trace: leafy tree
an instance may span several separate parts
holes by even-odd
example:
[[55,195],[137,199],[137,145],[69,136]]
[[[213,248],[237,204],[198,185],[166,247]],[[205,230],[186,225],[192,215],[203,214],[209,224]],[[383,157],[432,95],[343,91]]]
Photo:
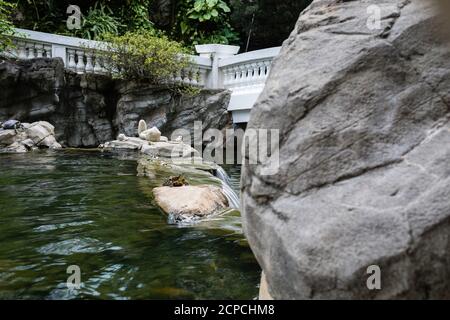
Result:
[[225,1],[221,0],[183,0],[179,8],[175,27],[173,33],[175,37],[188,45],[192,45],[208,43],[231,44],[237,43],[239,39],[238,34],[231,26],[229,22],[229,18],[231,10]]
[[248,51],[277,46],[280,46],[284,40],[288,38],[289,34],[291,33],[300,14],[313,0],[230,0],[231,7],[233,8],[231,19],[231,24],[240,32],[241,38],[241,48]]

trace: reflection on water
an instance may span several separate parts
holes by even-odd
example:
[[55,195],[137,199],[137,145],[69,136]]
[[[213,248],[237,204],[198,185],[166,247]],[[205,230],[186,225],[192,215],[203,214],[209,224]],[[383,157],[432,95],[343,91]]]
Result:
[[[0,155],[0,298],[37,298],[60,299],[80,298],[119,299],[177,299],[181,298],[208,299],[251,299],[257,296],[259,268],[242,234],[239,213],[235,211],[194,226],[168,225],[166,216],[154,207],[145,189],[152,190],[152,182],[147,178],[136,177],[136,162],[129,157],[118,157],[114,155],[89,151],[67,151],[58,152],[41,152],[22,155]],[[79,265],[81,270],[82,289],[76,292],[69,291],[66,287],[68,265]],[[226,168],[231,177],[231,184],[237,191],[239,187],[239,167]]]

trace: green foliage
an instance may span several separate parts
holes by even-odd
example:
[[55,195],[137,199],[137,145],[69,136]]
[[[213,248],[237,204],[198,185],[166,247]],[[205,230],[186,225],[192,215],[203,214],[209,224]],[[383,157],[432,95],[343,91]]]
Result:
[[113,11],[108,6],[101,4],[97,3],[92,7],[90,8],[85,16],[83,16],[82,22],[82,26],[80,30],[74,30],[74,34],[83,38],[90,39],[100,39],[102,35],[107,34],[112,34],[116,35],[119,34],[119,29],[121,26],[120,20],[113,16]]
[[130,2],[128,6],[122,8],[122,12],[121,16],[125,18],[124,23],[126,30],[123,31],[137,31],[141,30],[150,31],[156,35],[159,34],[155,27],[154,23],[150,19],[149,14],[150,0],[142,0],[138,1],[136,0]]
[[69,1],[61,0],[5,0],[9,2],[16,4],[16,9],[14,13],[14,19],[13,21],[16,26],[26,29],[36,30],[53,33],[60,33],[66,31],[65,21],[63,20],[68,17],[65,12]]
[[229,16],[231,9],[224,0],[183,0],[177,18],[178,23],[175,29],[175,35],[186,44],[191,45],[209,43],[230,44],[238,41],[238,35],[233,29],[229,23]]
[[[105,32],[118,35],[141,30],[150,31],[155,35],[165,34],[174,40],[179,41],[192,48],[196,44],[210,43],[235,44],[239,42],[239,35],[230,24],[231,8],[228,0],[85,0],[81,1],[61,0],[1,0],[17,4],[17,8],[14,21],[15,25],[22,28],[52,33],[76,36],[91,39],[101,39],[101,34]],[[75,4],[80,7],[82,15],[82,30],[68,30],[66,26],[67,15],[66,10],[70,4]]]
[[239,32],[241,36],[241,47],[244,51],[248,48],[248,51],[277,46],[280,46],[292,31],[300,14],[313,0],[229,0],[230,4],[233,9],[231,16],[231,23]]
[[132,80],[146,80],[153,84],[170,83],[174,76],[189,64],[189,58],[182,54],[186,52],[180,43],[168,40],[166,37],[155,37],[152,32],[146,31],[139,32],[128,32],[122,36],[108,35],[104,37],[107,42],[107,47],[104,53],[104,61],[107,61],[106,67],[112,74],[121,79]]
[[[154,35],[167,35],[170,39],[175,40],[192,49],[194,45],[208,43],[233,44],[239,44],[243,50],[253,50],[281,45],[282,41],[287,38],[293,29],[300,12],[308,6],[312,0],[85,0],[81,1],[65,0],[0,0],[3,3],[18,4],[12,15],[14,24],[18,27],[52,33],[71,35],[92,39],[101,38],[101,34],[105,32],[118,35],[143,30]],[[67,29],[66,22],[68,15],[65,10],[71,4],[79,5],[83,16],[82,29],[75,32]]]
[[0,52],[6,48],[12,46],[11,38],[7,36],[14,34],[14,29],[12,24],[10,20],[11,11],[15,6],[2,0],[0,0]]
[[208,21],[210,20],[218,22],[224,14],[231,12],[231,10],[225,2],[221,0],[195,0],[194,5],[187,13],[188,14],[188,18],[196,20],[200,22]]

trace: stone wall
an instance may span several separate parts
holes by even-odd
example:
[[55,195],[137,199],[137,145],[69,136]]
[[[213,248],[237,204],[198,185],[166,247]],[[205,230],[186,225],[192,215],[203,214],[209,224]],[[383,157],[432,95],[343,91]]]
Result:
[[81,75],[65,70],[60,59],[49,59],[43,58],[23,61],[0,61],[0,121],[15,119],[25,122],[31,122],[43,120],[54,124],[56,137],[64,146],[75,147],[96,147],[100,144],[114,139],[120,132],[135,137],[138,120],[143,119],[151,126],[156,125],[163,134],[169,136],[173,130],[180,128],[192,129],[194,120],[202,121],[205,130],[211,127],[221,129],[230,124],[227,108],[231,93],[221,90],[202,90],[198,95],[192,96],[178,94],[164,86],[152,86],[147,84],[114,80],[109,77],[100,75]]

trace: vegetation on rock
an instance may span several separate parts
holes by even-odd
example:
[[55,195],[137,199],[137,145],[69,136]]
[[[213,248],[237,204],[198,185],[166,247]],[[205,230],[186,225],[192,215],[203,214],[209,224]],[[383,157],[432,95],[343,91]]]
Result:
[[10,3],[0,0],[0,52],[2,51],[7,47],[12,45],[11,41],[8,35],[12,35],[14,32],[13,26],[10,20],[11,11],[14,7],[14,5]]

